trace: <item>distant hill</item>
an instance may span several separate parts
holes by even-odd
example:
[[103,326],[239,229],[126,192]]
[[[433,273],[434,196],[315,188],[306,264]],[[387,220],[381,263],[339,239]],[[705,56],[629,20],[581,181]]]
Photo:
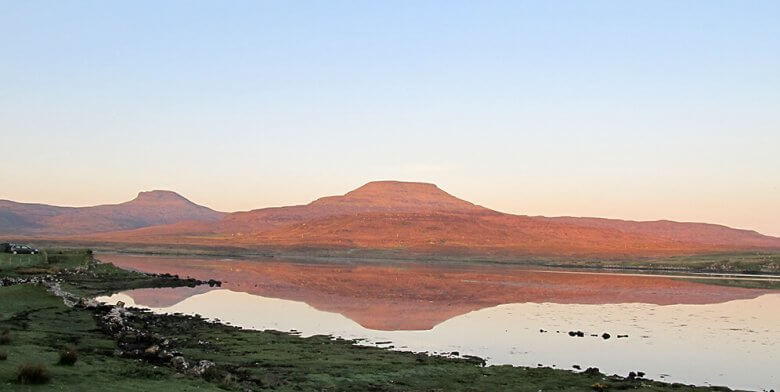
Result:
[[640,222],[614,219],[593,218],[558,217],[556,218],[547,218],[557,223],[574,224],[585,227],[610,229],[622,232],[663,239],[697,243],[715,246],[755,248],[777,248],[780,241],[777,237],[766,236],[752,230],[736,229],[721,225],[703,223],[677,222],[666,220]]
[[103,205],[87,207],[60,207],[41,204],[20,203],[6,200],[0,200],[0,233],[31,235],[49,235],[56,236],[107,232],[170,224],[186,221],[218,221],[226,214],[193,203],[175,192],[154,190],[149,192],[140,192],[136,198],[130,201],[113,205]]
[[[101,206],[64,213],[49,206],[29,205],[6,211],[0,203],[0,225],[19,227],[20,232],[51,233],[92,241],[167,244],[226,245],[247,247],[396,249],[435,253],[502,254],[508,255],[621,257],[626,256],[659,256],[727,251],[780,250],[780,238],[765,236],[755,232],[702,223],[683,223],[667,221],[639,222],[600,218],[546,217],[505,214],[456,198],[432,184],[394,181],[378,181],[369,183],[344,195],[324,197],[305,205],[269,208],[224,214],[198,206],[171,192],[142,193],[136,200],[114,206]],[[96,213],[105,209],[112,212]],[[18,211],[10,216],[7,211]]]

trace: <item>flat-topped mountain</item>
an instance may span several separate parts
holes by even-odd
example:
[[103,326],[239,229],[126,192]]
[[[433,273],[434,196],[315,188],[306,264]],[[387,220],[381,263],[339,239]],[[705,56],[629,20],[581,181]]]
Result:
[[610,257],[662,256],[711,252],[758,250],[780,250],[780,238],[765,236],[755,232],[702,223],[683,223],[667,221],[637,222],[611,219],[560,217],[554,218],[506,214],[475,205],[451,195],[432,184],[394,181],[378,181],[366,184],[343,195],[323,197],[305,205],[268,208],[225,214],[194,204],[177,194],[163,191],[143,192],[135,199],[126,203],[77,209],[7,202],[0,202],[0,228],[13,228],[22,233],[57,235],[83,240],[159,244],[193,244],[211,246],[271,247],[291,248],[392,249],[437,253],[494,254],[525,256]]
[[119,204],[84,207],[61,207],[42,204],[31,204],[0,200],[0,233],[17,234],[54,235],[71,235],[115,231],[170,224],[186,221],[216,221],[222,218],[225,214],[193,203],[175,192],[155,190],[147,192],[141,192],[132,200]]
[[471,212],[486,212],[485,208],[477,206],[469,202],[457,198],[445,192],[433,184],[427,183],[391,181],[374,181],[366,184],[341,196],[324,197],[313,202],[308,206],[337,209],[341,208],[346,211],[359,212],[421,212],[444,211]]
[[491,213],[492,211],[457,198],[443,191],[433,184],[412,182],[386,181],[371,182],[343,195],[323,197],[305,205],[267,208],[230,214],[219,224],[219,231],[227,233],[248,233],[262,231],[289,224],[330,217],[372,212],[400,213],[413,212],[421,213],[439,211],[466,213]]

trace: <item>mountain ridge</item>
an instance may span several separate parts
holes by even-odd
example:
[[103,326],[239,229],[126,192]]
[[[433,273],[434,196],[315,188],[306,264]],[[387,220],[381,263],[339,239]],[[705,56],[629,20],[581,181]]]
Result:
[[154,190],[139,193],[135,198],[122,203],[80,207],[63,207],[37,203],[23,203],[0,199],[0,233],[48,235],[67,235],[88,234],[133,229],[189,221],[215,221],[221,219],[225,214],[194,203],[175,192],[169,191]]
[[[518,255],[611,257],[658,256],[729,251],[780,250],[780,239],[752,231],[705,223],[677,222],[666,220],[644,222],[602,218],[548,217],[507,214],[489,209],[458,198],[429,183],[392,181],[373,181],[341,195],[322,197],[303,205],[264,208],[232,213],[220,213],[195,204],[175,192],[167,191],[142,192],[133,200],[115,205],[87,207],[49,217],[56,209],[25,207],[36,211],[46,225],[55,225],[59,232],[34,227],[38,222],[32,219],[27,230],[33,233],[97,241],[212,245],[290,247],[396,249],[436,253],[468,250],[477,253],[509,253]],[[91,222],[101,230],[86,231],[68,224],[74,215],[96,213]],[[23,226],[25,215],[12,216],[0,203],[0,228],[15,224]],[[188,210],[190,215],[164,216],[170,208]],[[137,213],[128,217],[124,216],[125,208]],[[100,213],[105,208],[114,214]]]

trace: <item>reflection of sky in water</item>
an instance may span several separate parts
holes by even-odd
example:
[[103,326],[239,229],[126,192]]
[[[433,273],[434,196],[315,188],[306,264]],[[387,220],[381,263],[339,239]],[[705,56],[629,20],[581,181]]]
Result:
[[[365,328],[340,314],[321,311],[301,302],[265,297],[227,290],[215,290],[203,293],[196,288],[142,290],[144,297],[177,297],[185,299],[170,306],[152,309],[161,312],[178,312],[219,319],[237,326],[254,329],[297,330],[304,335],[327,334],[349,338],[366,338],[369,342],[390,341],[398,349],[444,353],[453,351],[484,357],[492,364],[543,365],[570,368],[574,365],[599,367],[604,373],[625,375],[630,371],[644,371],[651,378],[688,383],[720,385],[750,389],[775,388],[780,382],[777,372],[780,366],[780,294],[767,294],[754,299],[704,305],[657,305],[634,303],[590,305],[543,303],[526,303],[508,304],[482,309],[452,318],[424,331],[380,331]],[[102,298],[108,302],[123,301],[133,306],[133,291]],[[569,330],[582,330],[587,334],[582,339],[567,336]],[[612,338],[607,340],[589,334],[611,333]],[[617,334],[628,334],[629,338],[617,339]]]

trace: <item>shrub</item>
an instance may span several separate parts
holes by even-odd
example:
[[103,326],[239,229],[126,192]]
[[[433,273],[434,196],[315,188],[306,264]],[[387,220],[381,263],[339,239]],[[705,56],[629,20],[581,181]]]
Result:
[[17,381],[21,384],[27,385],[34,384],[43,384],[48,382],[51,377],[45,365],[41,364],[28,364],[19,365],[17,372]]
[[10,330],[8,329],[4,329],[0,334],[0,345],[6,345],[10,344],[12,340]]
[[8,357],[8,356],[7,352],[3,351],[0,351],[0,361],[3,361],[7,359]]
[[220,373],[216,367],[217,366],[213,366],[206,368],[206,369],[203,373],[203,377],[206,381],[213,382],[219,379]]
[[59,365],[65,365],[72,366],[77,362],[78,358],[78,353],[76,347],[72,345],[68,344],[59,352]]

